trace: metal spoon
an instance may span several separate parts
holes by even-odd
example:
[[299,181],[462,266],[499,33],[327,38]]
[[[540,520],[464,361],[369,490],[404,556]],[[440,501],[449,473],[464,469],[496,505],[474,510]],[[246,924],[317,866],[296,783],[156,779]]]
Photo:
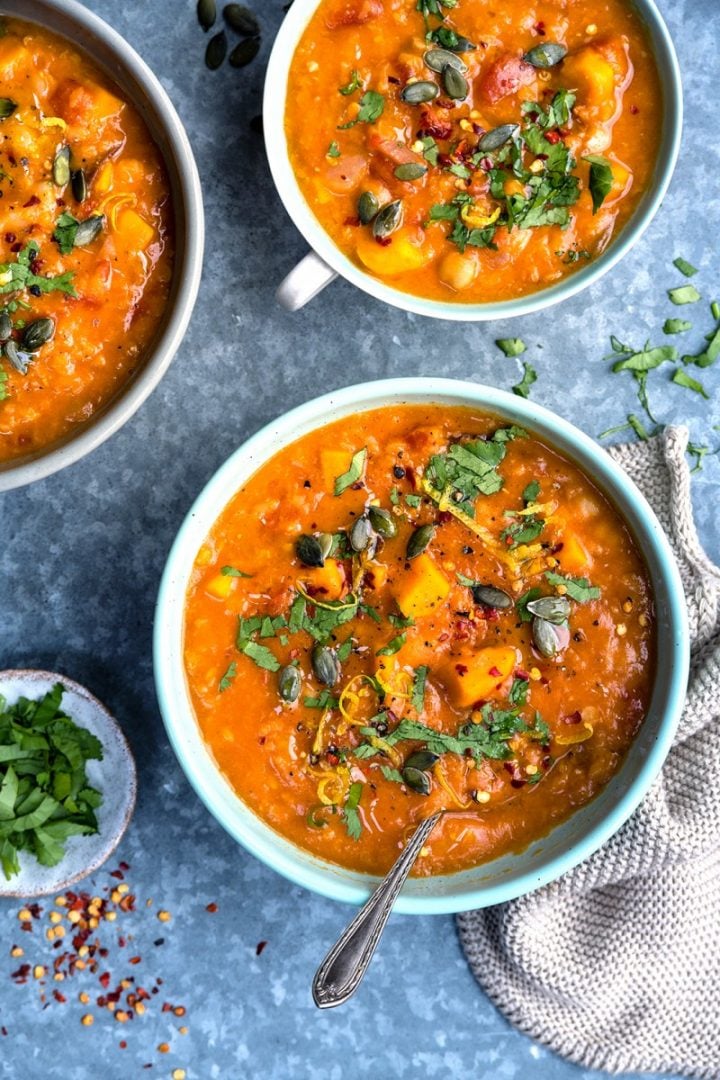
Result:
[[318,969],[312,984],[313,999],[318,1008],[330,1008],[343,1004],[355,993],[371,961],[396,899],[425,842],[445,811],[439,811],[422,822],[383,881],[333,946]]

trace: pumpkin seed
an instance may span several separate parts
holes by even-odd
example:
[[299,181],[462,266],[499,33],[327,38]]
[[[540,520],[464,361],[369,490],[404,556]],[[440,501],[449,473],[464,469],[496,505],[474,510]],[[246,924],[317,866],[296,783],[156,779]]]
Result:
[[526,62],[537,68],[546,69],[554,66],[560,62],[566,55],[568,50],[565,46],[558,43],[550,42],[545,42],[534,47],[525,54],[523,58]]
[[401,200],[396,200],[385,205],[382,210],[378,213],[373,222],[373,235],[377,238],[385,238],[397,230],[402,224],[404,214]]
[[430,771],[439,759],[439,755],[427,750],[420,750],[411,754],[406,760],[404,764],[404,768],[414,768],[424,772]]
[[289,703],[295,702],[299,696],[302,684],[302,676],[300,671],[295,665],[288,665],[281,668],[278,674],[278,691],[282,699]]
[[56,153],[53,161],[52,174],[55,185],[62,188],[70,181],[70,160],[71,152],[69,146],[66,145],[59,148]]
[[438,97],[439,93],[439,87],[434,82],[421,80],[409,84],[405,86],[400,95],[403,101],[409,104],[420,104],[427,103]]
[[461,73],[452,64],[447,64],[443,70],[442,77],[445,90],[448,96],[453,100],[463,100],[467,97],[469,90],[468,82]]
[[6,97],[0,97],[0,120],[5,119],[11,116],[17,108],[17,103],[11,99]]
[[328,558],[335,542],[333,534],[327,533],[319,533],[317,539],[323,556],[323,560]]
[[362,224],[366,225],[373,221],[379,210],[379,203],[375,195],[371,192],[365,191],[361,195],[358,201],[358,215]]
[[364,515],[355,521],[350,533],[350,544],[354,551],[361,552],[365,550],[371,542],[373,535],[373,530],[368,517]]
[[7,313],[3,313],[0,317],[0,343],[3,343],[10,338],[12,331],[12,322],[9,315]]
[[533,641],[538,651],[543,657],[550,658],[554,657],[560,649],[560,638],[556,627],[550,622],[537,616],[533,619],[532,628]]
[[297,539],[295,546],[296,555],[305,566],[312,567],[320,567],[324,566],[325,558],[320,541],[314,535],[304,534]]
[[215,23],[217,13],[215,0],[198,0],[197,7],[197,15],[198,21],[203,31],[207,32]]
[[260,38],[248,38],[236,46],[232,51],[229,58],[230,65],[235,68],[243,68],[252,62],[259,52],[260,46]]
[[74,247],[83,247],[88,245],[97,238],[104,228],[105,222],[105,215],[93,215],[80,223],[77,228],[74,240]]
[[401,773],[403,779],[407,786],[417,793],[427,796],[430,794],[432,787],[432,781],[428,773],[413,767],[405,767]]
[[311,657],[314,674],[319,682],[329,687],[334,687],[340,678],[341,670],[335,651],[327,646],[316,645],[313,649]]
[[227,51],[227,37],[224,31],[221,32],[212,37],[208,43],[205,54],[205,62],[207,67],[211,70],[216,70],[221,66],[225,58]]
[[52,318],[42,317],[31,322],[25,327],[22,338],[22,347],[28,352],[36,352],[45,344],[51,340],[55,332],[55,323]]
[[425,551],[435,535],[435,526],[431,524],[426,524],[416,529],[411,536],[408,542],[406,554],[407,559],[412,559],[417,557]]
[[28,366],[32,358],[29,354],[20,352],[15,342],[11,339],[6,341],[3,346],[4,355],[14,369],[23,375],[27,374]]
[[570,615],[571,607],[569,600],[562,596],[546,596],[527,603],[527,610],[545,621],[558,625],[564,623]]
[[371,506],[368,513],[371,525],[378,534],[385,539],[391,539],[397,534],[397,527],[394,518],[390,512],[380,507],[375,506]]
[[428,50],[425,54],[423,58],[426,65],[432,70],[440,74],[444,71],[444,68],[448,65],[454,66],[461,74],[465,74],[468,69],[464,61],[456,54],[448,50],[437,48]]
[[496,150],[516,135],[519,131],[519,125],[515,124],[504,124],[485,133],[480,139],[478,143],[478,150],[484,152]]
[[455,40],[453,45],[447,44],[447,48],[456,53],[462,53],[476,50],[478,47],[463,35],[455,33]]
[[478,604],[492,609],[501,610],[505,610],[513,606],[513,601],[510,595],[495,587],[479,584],[472,586],[472,593],[474,601]]
[[243,5],[236,3],[230,3],[223,8],[223,15],[225,20],[231,29],[242,36],[249,37],[260,34],[260,24],[253,12]]
[[71,172],[71,184],[73,196],[76,202],[81,203],[85,201],[88,192],[87,179],[83,168]]
[[394,174],[397,179],[404,181],[413,181],[419,179],[427,173],[427,167],[419,163],[410,162],[399,165],[394,169]]

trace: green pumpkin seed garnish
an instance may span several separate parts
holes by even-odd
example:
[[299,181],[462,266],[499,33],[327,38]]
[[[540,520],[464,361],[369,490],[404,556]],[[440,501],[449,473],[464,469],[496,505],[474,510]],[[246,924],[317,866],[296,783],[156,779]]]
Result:
[[427,103],[438,97],[439,93],[439,87],[433,82],[424,80],[411,83],[405,86],[400,95],[403,101],[409,104],[420,104]]
[[530,613],[548,622],[559,625],[565,622],[571,613],[571,605],[568,599],[562,596],[547,596],[528,602],[527,609]]
[[197,15],[198,21],[203,31],[207,32],[215,23],[217,13],[215,0],[198,0],[197,7]]
[[437,48],[428,50],[425,54],[423,58],[426,65],[432,70],[440,74],[442,74],[446,66],[450,65],[456,68],[461,74],[465,74],[468,69],[464,61],[456,54],[448,50]]
[[317,535],[317,539],[322,553],[323,559],[327,559],[334,545],[335,539],[333,534],[323,532]]
[[538,651],[543,657],[550,658],[554,657],[560,649],[560,638],[556,627],[550,622],[542,618],[536,616],[533,620],[532,627],[532,635],[534,644]]
[[74,247],[83,247],[89,245],[103,230],[105,223],[105,215],[94,215],[81,222],[80,222],[75,233],[74,242]]
[[55,332],[55,322],[52,318],[43,317],[35,320],[26,325],[24,329],[21,342],[23,349],[29,352],[35,352],[52,339]]
[[485,133],[478,142],[478,150],[485,152],[496,150],[516,135],[520,129],[518,124],[504,124]]
[[524,55],[523,59],[535,68],[546,69],[554,66],[560,62],[566,55],[568,50],[565,46],[558,43],[550,42],[545,42],[536,46],[530,50]]
[[80,204],[85,201],[88,193],[87,179],[83,168],[71,172],[71,186],[73,197]]
[[260,38],[248,38],[236,46],[230,54],[229,61],[230,65],[234,68],[243,68],[252,62],[258,54],[260,47]]
[[230,3],[223,8],[223,17],[231,29],[242,36],[249,37],[255,36],[260,34],[260,24],[254,13],[249,9],[243,5],[236,3]]
[[15,342],[11,339],[6,341],[3,346],[3,351],[5,357],[14,369],[23,375],[27,374],[28,366],[32,358],[29,354],[20,352]]
[[216,70],[221,66],[225,58],[227,51],[227,37],[224,31],[222,31],[212,37],[208,43],[205,54],[205,62],[207,67],[211,70]]
[[505,610],[513,606],[513,598],[503,591],[495,587],[478,584],[472,587],[472,593],[475,603],[492,609],[501,610]]
[[355,521],[349,536],[351,547],[358,553],[366,550],[372,541],[373,535],[373,530],[368,517],[364,515]]
[[325,557],[323,553],[323,548],[317,537],[307,534],[303,534],[297,540],[295,546],[296,555],[305,566],[312,567],[324,567]]
[[442,77],[445,90],[449,98],[453,100],[463,100],[467,97],[469,90],[469,85],[462,73],[458,71],[456,67],[451,64],[447,64],[443,70]]
[[0,343],[3,343],[9,339],[13,330],[11,318],[7,313],[3,313],[0,316]]
[[70,180],[70,162],[71,152],[69,146],[66,145],[59,148],[55,155],[52,168],[53,181],[57,187],[65,187]]
[[432,781],[428,773],[419,769],[410,766],[404,768],[401,772],[403,780],[407,786],[417,793],[426,796],[430,794],[432,787]]
[[391,539],[397,534],[397,527],[394,518],[390,512],[378,506],[370,506],[368,513],[370,522],[375,532],[385,539]]
[[399,165],[394,169],[394,174],[397,179],[404,181],[414,181],[419,179],[427,173],[427,167],[419,163],[410,162]]
[[448,40],[446,47],[450,50],[457,53],[463,53],[476,50],[477,46],[466,37],[463,35],[453,32],[453,39],[452,43]]
[[425,772],[430,771],[439,759],[439,755],[427,750],[420,750],[412,753],[406,760],[404,764],[404,768],[413,768]]
[[281,668],[278,674],[278,692],[283,701],[290,703],[294,702],[298,699],[302,685],[302,675],[298,667],[292,665],[288,665]]
[[426,524],[416,529],[412,534],[408,542],[406,554],[407,559],[412,559],[417,557],[426,550],[435,535],[436,527],[431,524]]
[[332,687],[336,685],[340,678],[341,672],[341,667],[334,650],[327,646],[317,644],[312,651],[311,658],[313,670],[317,680],[325,686]]
[[366,225],[371,223],[376,216],[379,210],[379,203],[375,195],[370,192],[366,191],[361,194],[358,203],[358,215],[362,224]]
[[401,200],[396,200],[385,205],[382,210],[378,213],[373,222],[373,235],[377,238],[385,238],[397,230],[402,224],[404,214]]
[[0,120],[8,118],[14,113],[17,108],[17,103],[11,99],[6,97],[0,97]]

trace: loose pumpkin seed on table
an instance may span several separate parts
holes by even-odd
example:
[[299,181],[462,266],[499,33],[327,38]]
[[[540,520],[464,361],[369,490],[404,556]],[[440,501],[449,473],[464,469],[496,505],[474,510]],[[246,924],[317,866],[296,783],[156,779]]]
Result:
[[233,48],[230,54],[229,61],[230,65],[235,68],[241,68],[246,66],[252,62],[258,54],[260,47],[260,38],[248,38],[237,45]]
[[214,24],[216,20],[217,14],[216,0],[198,0],[197,7],[197,15],[198,21],[203,31],[207,32]]
[[210,39],[206,48],[205,57],[206,66],[211,70],[217,70],[223,63],[227,54],[228,40],[225,31],[221,31]]
[[[227,504],[199,551],[190,581],[185,616],[186,675],[199,728],[225,777],[250,808],[291,842],[325,860],[365,873],[384,874],[422,817],[447,811],[417,865],[417,874],[452,873],[525,846],[602,790],[640,727],[651,694],[655,634],[651,593],[643,560],[613,508],[578,467],[522,428],[496,417],[442,404],[412,405],[399,402],[326,424],[279,450],[238,491],[227,490]],[[253,578],[222,578],[222,565],[245,565],[253,552]],[[223,692],[213,690],[233,659],[237,675]],[[254,509],[271,504],[279,508],[269,529]]]
[[260,25],[259,21],[253,12],[245,6],[237,3],[233,3],[226,5],[223,9],[223,16],[228,25],[232,30],[241,35],[247,37],[254,37],[260,34]]

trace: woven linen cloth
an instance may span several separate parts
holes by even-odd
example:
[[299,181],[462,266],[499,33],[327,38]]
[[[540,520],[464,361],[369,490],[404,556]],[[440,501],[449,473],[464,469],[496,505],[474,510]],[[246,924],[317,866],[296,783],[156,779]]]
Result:
[[700,545],[692,518],[689,469],[686,460],[687,430],[675,427],[644,443],[615,447],[609,452],[645,495],[660,520],[677,557],[688,604],[692,654],[689,691],[676,740],[661,773],[643,803],[617,834],[590,858],[557,881],[513,902],[457,916],[460,940],[473,973],[494,1004],[519,1029],[575,1063],[609,1072],[670,1072],[711,1080],[720,1079],[720,569],[711,564]]

